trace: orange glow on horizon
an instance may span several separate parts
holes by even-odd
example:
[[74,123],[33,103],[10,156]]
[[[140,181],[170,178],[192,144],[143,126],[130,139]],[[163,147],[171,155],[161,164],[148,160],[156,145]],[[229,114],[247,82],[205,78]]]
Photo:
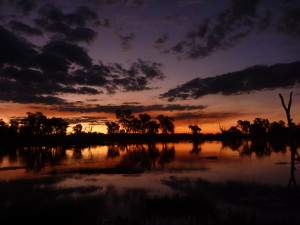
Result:
[[[220,133],[220,127],[228,129],[232,126],[236,126],[238,120],[247,120],[251,122],[256,118],[267,118],[270,122],[282,120],[286,123],[286,116],[276,92],[283,93],[284,98],[287,98],[289,90],[280,90],[276,91],[265,91],[263,97],[259,91],[249,95],[225,96],[215,95],[205,97],[201,103],[210,103],[207,108],[200,110],[148,111],[141,113],[148,113],[154,121],[156,117],[161,114],[175,118],[175,133],[191,133],[188,125],[198,125],[201,129],[201,133]],[[18,119],[26,117],[26,112],[41,112],[49,118],[54,117],[59,117],[71,121],[67,131],[72,133],[72,128],[78,123],[83,124],[83,130],[104,133],[108,133],[104,122],[109,121],[117,121],[116,116],[114,112],[109,113],[99,112],[84,112],[84,107],[81,112],[66,112],[53,110],[56,106],[36,104],[28,104],[10,103],[0,103],[0,118],[8,123],[10,119]],[[299,100],[300,92],[294,91],[294,95],[291,113],[293,120],[297,125],[300,121],[300,114],[296,112],[300,110]],[[188,100],[187,103],[178,102],[178,104],[195,105],[199,104],[199,100]],[[114,99],[110,99],[115,104],[109,104],[109,101],[102,102],[103,106],[117,104]],[[88,121],[91,117],[95,122],[91,129]],[[133,113],[137,118],[140,113]],[[150,105],[156,102],[146,102]],[[188,118],[190,114],[191,118]]]

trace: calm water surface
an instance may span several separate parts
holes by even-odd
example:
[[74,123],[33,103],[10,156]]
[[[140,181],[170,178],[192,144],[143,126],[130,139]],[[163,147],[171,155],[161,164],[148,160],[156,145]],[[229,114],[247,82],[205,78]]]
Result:
[[[182,143],[123,145],[113,145],[78,147],[42,147],[2,148],[0,155],[0,181],[14,180],[28,178],[38,178],[50,176],[61,176],[65,178],[55,186],[59,187],[79,187],[92,185],[113,186],[120,190],[131,188],[140,188],[156,192],[165,192],[170,189],[163,185],[161,180],[173,176],[177,177],[200,178],[213,182],[222,182],[231,180],[253,182],[260,184],[277,185],[286,186],[289,180],[291,172],[291,155],[289,147],[285,144],[247,141],[228,143],[217,141],[199,143],[181,142]],[[134,169],[142,169],[142,173],[132,174],[110,174],[94,173],[82,174],[79,170],[90,169],[104,169],[107,168]],[[296,170],[295,177],[299,184],[300,181],[300,173]]]

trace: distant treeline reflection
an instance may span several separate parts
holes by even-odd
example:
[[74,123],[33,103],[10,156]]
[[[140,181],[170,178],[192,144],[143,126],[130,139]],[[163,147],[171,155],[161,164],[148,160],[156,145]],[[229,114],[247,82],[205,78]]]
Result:
[[222,142],[222,148],[224,149],[228,148],[234,151],[239,151],[239,152],[241,156],[246,155],[250,155],[254,154],[258,157],[270,156],[272,152],[279,152],[286,153],[289,145],[287,141],[281,139],[268,141],[265,139],[260,139],[248,140],[234,139],[224,140]]
[[[91,152],[92,148],[96,150],[97,146],[87,146],[77,145],[75,146],[22,146],[18,147],[8,146],[3,146],[0,148],[0,170],[8,169],[1,165],[4,162],[9,165],[14,165],[18,164],[20,168],[24,168],[31,171],[39,171],[47,166],[53,167],[65,164],[66,160],[79,160],[84,158],[84,152]],[[175,160],[176,152],[176,144],[172,143],[154,143],[142,144],[115,144],[107,145],[106,157],[102,159],[98,159],[94,157],[90,160],[103,161],[113,159],[118,159],[115,167],[129,169],[134,168],[149,169],[158,167],[162,167]],[[280,152],[285,153],[288,149],[288,144],[285,140],[275,141],[257,140],[251,141],[235,139],[222,141],[222,145],[220,151],[238,151],[241,157],[254,154],[258,157],[263,157],[270,156],[274,152]],[[202,151],[205,151],[205,142],[196,141],[188,144],[187,153],[192,155],[197,154],[201,154]],[[101,161],[97,166],[101,167]]]

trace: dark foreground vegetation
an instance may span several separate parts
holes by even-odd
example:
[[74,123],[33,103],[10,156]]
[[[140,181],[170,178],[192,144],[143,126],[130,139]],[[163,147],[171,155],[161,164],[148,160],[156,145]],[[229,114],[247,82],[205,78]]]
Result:
[[63,187],[55,188],[56,184],[63,180],[63,178],[53,177],[48,178],[29,180],[20,180],[0,183],[0,191],[1,199],[0,204],[1,224],[60,224],[123,225],[170,224],[177,225],[187,225],[206,224],[213,225],[220,224],[229,225],[236,224],[251,225],[256,224],[281,225],[290,224],[295,225],[299,224],[299,194],[287,192],[285,188],[264,186],[251,183],[228,182],[224,183],[213,183],[200,179],[193,180],[171,177],[161,181],[172,189],[172,193],[160,195],[149,195],[146,190],[129,189],[124,192],[120,193],[113,187],[91,186],[85,186],[74,188]]

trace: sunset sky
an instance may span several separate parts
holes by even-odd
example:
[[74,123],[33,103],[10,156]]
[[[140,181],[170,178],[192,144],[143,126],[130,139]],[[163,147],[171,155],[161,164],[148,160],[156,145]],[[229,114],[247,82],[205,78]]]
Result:
[[29,112],[42,112],[49,117],[61,117],[67,120],[72,128],[77,122],[86,126],[90,123],[94,124],[94,131],[106,132],[105,122],[115,120],[115,109],[130,109],[135,113],[148,113],[154,117],[161,114],[172,116],[175,120],[175,132],[189,132],[187,125],[196,124],[202,128],[202,132],[218,132],[220,125],[226,128],[236,124],[239,119],[253,121],[256,117],[267,118],[271,121],[285,119],[285,114],[277,94],[282,93],[287,102],[289,93],[293,91],[292,117],[296,123],[300,123],[300,1],[290,0],[125,0],[0,0],[0,117],[6,121],[23,117]]

